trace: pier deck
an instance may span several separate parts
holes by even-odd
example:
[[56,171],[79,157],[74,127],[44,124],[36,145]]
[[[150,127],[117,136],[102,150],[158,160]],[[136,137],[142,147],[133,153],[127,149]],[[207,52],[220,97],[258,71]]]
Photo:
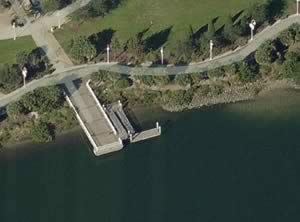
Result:
[[155,128],[137,133],[124,112],[123,107],[120,101],[116,104],[109,105],[105,107],[99,101],[89,85],[90,81],[85,82],[77,81],[65,81],[66,91],[66,100],[73,109],[82,128],[93,146],[95,155],[99,156],[105,154],[123,149],[123,141],[128,141],[134,143],[161,135],[161,128],[157,121]]
[[143,131],[134,135],[131,141],[133,143],[134,143],[138,142],[152,138],[160,136],[161,134],[160,128],[158,129],[159,128],[155,128],[151,129],[148,130],[144,131]]
[[66,82],[65,84],[68,92],[67,93],[69,97],[69,103],[72,103],[73,108],[77,115],[77,118],[88,137],[94,148],[94,154],[99,155],[109,152],[116,151],[123,148],[122,142],[116,132],[110,121],[107,117],[104,111],[102,112],[101,108],[99,107],[85,83],[78,84],[73,82]]

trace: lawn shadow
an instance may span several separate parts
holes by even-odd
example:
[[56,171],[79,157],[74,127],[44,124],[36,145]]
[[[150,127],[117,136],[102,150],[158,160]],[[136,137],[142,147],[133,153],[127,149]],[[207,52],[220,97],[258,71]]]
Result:
[[110,28],[109,29],[105,29],[100,32],[92,34],[93,35],[89,36],[89,39],[94,46],[95,44],[96,49],[98,54],[105,49],[107,45],[111,43],[111,40],[115,32],[116,31]]
[[195,32],[193,33],[192,38],[196,40],[200,39],[201,36],[208,31],[208,24],[205,25],[201,27]]
[[155,33],[149,37],[145,40],[146,49],[149,50],[156,50],[158,49],[167,42],[168,39],[170,34],[173,27],[171,26],[167,28],[156,33]]
[[140,40],[143,39],[144,35],[150,30],[151,26],[150,24],[149,26],[140,32],[138,32],[136,36],[138,40],[139,38]]
[[234,24],[238,21],[241,15],[243,14],[244,10],[242,10],[240,11],[234,15],[232,16],[232,20]]
[[268,11],[268,16],[270,21],[273,22],[275,17],[280,16],[282,15],[287,5],[287,1],[283,0],[270,0],[268,3],[267,7]]

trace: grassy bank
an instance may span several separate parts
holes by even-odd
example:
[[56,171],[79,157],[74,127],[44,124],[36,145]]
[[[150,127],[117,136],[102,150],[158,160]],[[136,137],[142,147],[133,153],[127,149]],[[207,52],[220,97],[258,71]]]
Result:
[[16,62],[16,54],[21,51],[25,51],[28,53],[32,51],[32,50],[36,48],[36,46],[31,36],[23,36],[25,37],[20,37],[18,38],[14,41],[13,39],[5,40],[0,40],[0,64],[4,64],[7,63],[12,64]]
[[172,45],[175,44],[178,39],[182,39],[184,37],[191,26],[196,30],[209,23],[212,19],[216,19],[216,27],[221,27],[224,23],[225,18],[229,15],[236,15],[244,10],[252,4],[263,1],[259,0],[201,0],[175,0],[171,1],[167,0],[150,0],[146,1],[140,0],[127,0],[118,8],[114,10],[104,18],[100,17],[81,22],[77,22],[73,21],[64,26],[62,30],[57,31],[55,35],[60,43],[66,48],[69,42],[74,36],[81,35],[89,35],[100,32],[106,29],[112,29],[120,40],[124,42],[133,36],[152,25],[148,35],[171,28],[168,44]]

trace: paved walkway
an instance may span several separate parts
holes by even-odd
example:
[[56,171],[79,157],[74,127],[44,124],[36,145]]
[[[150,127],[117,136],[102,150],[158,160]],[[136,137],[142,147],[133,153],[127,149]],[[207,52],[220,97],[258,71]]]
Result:
[[[48,36],[42,28],[43,32],[33,34],[34,39],[38,42],[38,44],[46,49],[47,54],[54,63],[57,68],[55,72],[51,76],[46,76],[41,79],[32,81],[24,89],[24,87],[4,96],[0,96],[0,106],[4,106],[10,102],[16,100],[21,96],[28,92],[32,91],[36,88],[53,84],[63,83],[87,76],[99,70],[105,70],[130,75],[172,75],[193,73],[197,73],[241,61],[255,50],[268,39],[272,39],[276,37],[283,31],[293,24],[296,23],[300,23],[300,16],[293,15],[285,19],[281,20],[270,26],[255,36],[254,40],[234,51],[226,53],[215,58],[211,61],[206,61],[198,63],[190,64],[186,66],[156,67],[130,67],[114,63],[108,64],[104,63],[100,63],[88,65],[72,66],[67,56],[63,51],[59,52],[60,47],[58,43],[51,33]],[[31,30],[35,31],[40,30],[37,24],[37,29],[35,30],[31,26]],[[65,11],[66,15],[74,9]],[[86,0],[81,4],[84,4],[90,0]],[[77,2],[76,7],[81,7]],[[68,62],[70,67],[67,67]]]
[[[46,27],[44,28],[49,30],[53,26],[58,26],[59,21],[59,19],[61,24],[68,22],[68,16],[80,8],[83,7],[88,4],[91,0],[77,0],[77,1],[62,9],[52,13],[49,13],[42,17],[34,21],[33,19],[28,18],[25,12],[22,7],[20,7],[18,0],[10,0],[12,4],[12,8],[18,16],[26,19],[27,23],[24,27],[20,27],[16,28],[17,37],[25,36],[27,35],[31,35],[30,28],[30,27],[35,25],[37,23],[41,23]],[[11,39],[13,38],[14,33],[12,28],[10,24],[7,24],[6,32],[2,32],[2,29],[0,35],[0,40]]]

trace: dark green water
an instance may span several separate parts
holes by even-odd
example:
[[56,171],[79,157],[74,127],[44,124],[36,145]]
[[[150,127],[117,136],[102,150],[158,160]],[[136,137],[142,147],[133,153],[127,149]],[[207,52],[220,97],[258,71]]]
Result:
[[157,119],[163,121],[164,133],[160,138],[129,146],[125,150],[106,157],[95,158],[90,151],[88,143],[81,131],[59,138],[55,143],[44,145],[24,145],[0,153],[0,222],[90,222],[94,221],[109,222],[153,222],[165,221],[176,222],[189,221],[220,222],[287,222],[300,221],[300,93],[288,91],[279,91],[256,101],[176,114],[156,113],[150,112],[153,119],[138,117],[142,124],[147,125]]

